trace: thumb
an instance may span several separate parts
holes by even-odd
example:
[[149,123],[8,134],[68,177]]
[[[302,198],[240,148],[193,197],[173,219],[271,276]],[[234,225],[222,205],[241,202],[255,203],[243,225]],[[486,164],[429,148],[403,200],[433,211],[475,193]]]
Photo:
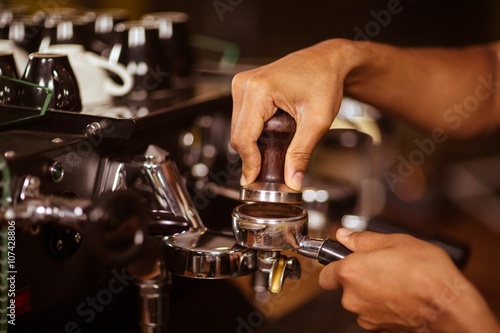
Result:
[[359,232],[354,232],[346,228],[339,228],[336,233],[336,239],[341,243],[354,252],[361,251],[372,251],[380,249],[386,248],[390,245],[391,239],[389,235],[367,231]]
[[310,121],[298,119],[297,124],[297,128],[293,138],[286,152],[284,174],[285,182],[291,189],[300,190],[302,186],[302,182],[304,174],[313,151],[315,147],[321,138],[328,129],[324,124],[311,124]]
[[[395,242],[391,235],[384,234],[366,231],[362,232],[354,232],[346,228],[339,228],[336,233],[336,239],[341,243],[354,252],[365,252],[377,250],[389,247]],[[341,287],[345,281],[343,278],[346,272],[352,271],[353,264],[357,262],[362,263],[359,259],[355,260],[356,253],[354,253],[341,260],[333,262],[324,267],[319,276],[319,283],[321,287],[327,290],[333,290]]]

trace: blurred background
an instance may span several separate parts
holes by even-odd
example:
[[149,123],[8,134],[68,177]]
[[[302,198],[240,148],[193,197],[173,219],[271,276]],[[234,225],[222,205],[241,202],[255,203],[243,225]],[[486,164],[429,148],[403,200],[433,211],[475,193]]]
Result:
[[[277,57],[328,38],[339,37],[353,39],[356,35],[355,27],[365,30],[366,23],[375,20],[372,12],[386,9],[390,1],[372,0],[316,0],[306,3],[294,0],[277,0],[272,2],[261,0],[214,0],[206,1],[184,0],[154,1],[112,0],[13,0],[3,2],[7,4],[26,4],[32,12],[48,8],[75,7],[98,9],[99,8],[123,8],[129,11],[131,19],[138,19],[147,12],[166,11],[183,11],[189,14],[192,32],[234,42],[240,47],[242,57]],[[493,40],[500,36],[500,26],[498,22],[500,2],[492,0],[443,0],[439,1],[425,0],[418,1],[404,0],[394,0],[401,12],[392,16],[390,22],[374,36],[369,36],[370,40],[408,46],[435,45],[462,45]]]

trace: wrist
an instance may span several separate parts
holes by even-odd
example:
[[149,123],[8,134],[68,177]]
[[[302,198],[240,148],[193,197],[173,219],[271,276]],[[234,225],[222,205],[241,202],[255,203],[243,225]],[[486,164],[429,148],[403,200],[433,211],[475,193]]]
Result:
[[461,276],[447,282],[447,294],[441,292],[440,299],[441,304],[433,304],[438,312],[434,318],[428,318],[430,332],[457,333],[473,333],[477,332],[490,333],[495,333],[500,331],[499,323],[489,308],[486,302],[479,292],[471,283]]
[[378,57],[380,50],[376,50],[378,44],[370,42],[361,42],[338,38],[324,41],[312,47],[322,52],[324,56],[323,59],[330,59],[329,68],[332,68],[331,72],[337,74],[338,78],[343,84],[345,94],[351,95],[351,93],[364,88],[360,88],[373,73],[370,74],[376,67],[377,62],[373,60]]
[[366,54],[370,52],[367,46],[370,43],[358,42],[346,39],[337,38],[324,41],[315,46],[324,51],[324,59],[329,59],[331,68],[344,80],[344,84],[348,85],[350,79],[354,79],[356,74],[360,68],[364,67],[368,58]]

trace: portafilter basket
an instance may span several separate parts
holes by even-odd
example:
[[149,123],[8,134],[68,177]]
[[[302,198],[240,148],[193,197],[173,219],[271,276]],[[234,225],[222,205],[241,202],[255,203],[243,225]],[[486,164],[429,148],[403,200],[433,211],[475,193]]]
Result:
[[325,265],[329,263],[343,258],[353,252],[338,242],[330,239],[320,239],[307,236],[307,230],[308,216],[307,211],[297,205],[290,205],[267,203],[253,203],[238,206],[233,210],[232,217],[232,223],[234,235],[238,244],[255,250],[270,251],[292,250],[300,254],[310,258],[317,259],[320,263]]

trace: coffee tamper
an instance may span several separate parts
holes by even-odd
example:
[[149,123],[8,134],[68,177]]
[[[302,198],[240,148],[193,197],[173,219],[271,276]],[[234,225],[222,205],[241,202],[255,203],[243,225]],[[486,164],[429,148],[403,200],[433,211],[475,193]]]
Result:
[[261,170],[255,182],[240,189],[240,199],[247,203],[237,206],[232,212],[232,225],[236,240],[240,245],[257,250],[259,259],[258,265],[260,270],[269,273],[269,289],[273,292],[279,292],[287,275],[294,277],[300,276],[300,268],[296,259],[282,256],[278,251],[287,250],[292,250],[307,257],[315,259],[325,265],[333,261],[341,259],[352,252],[337,241],[308,237],[307,233],[308,213],[299,205],[302,201],[302,193],[289,188],[284,182],[284,164],[286,151],[292,139],[296,129],[295,119],[285,112],[279,109],[274,116],[265,123],[258,144],[262,157]]
[[241,188],[240,191],[240,200],[247,202],[262,202],[292,204],[300,204],[302,201],[302,193],[292,189],[285,184],[284,179],[284,171],[285,153],[293,137],[296,130],[296,122],[289,114],[279,109],[273,117],[266,122],[262,132],[258,140],[258,145],[261,155],[261,171],[257,177],[255,182]]

